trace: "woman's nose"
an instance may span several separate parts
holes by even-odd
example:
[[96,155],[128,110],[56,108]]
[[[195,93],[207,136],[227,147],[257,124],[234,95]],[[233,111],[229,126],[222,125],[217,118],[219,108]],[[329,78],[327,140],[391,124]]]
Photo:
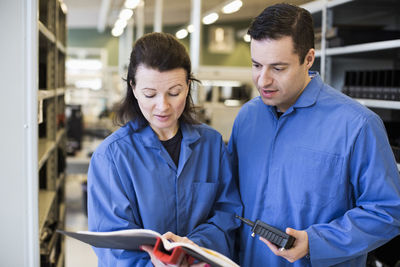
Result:
[[161,111],[167,110],[169,107],[170,106],[168,100],[166,96],[162,96],[158,99],[157,104],[157,109]]

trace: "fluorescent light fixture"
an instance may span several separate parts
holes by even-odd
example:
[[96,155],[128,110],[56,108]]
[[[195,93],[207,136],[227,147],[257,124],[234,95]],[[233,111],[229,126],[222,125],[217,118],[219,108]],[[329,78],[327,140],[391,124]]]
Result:
[[245,34],[243,38],[245,42],[250,42],[251,40],[251,38],[249,34]]
[[215,12],[213,12],[209,14],[204,17],[203,16],[202,22],[207,25],[214,23],[217,19],[218,21],[219,15]]
[[241,0],[234,0],[226,5],[222,8],[222,12],[225,14],[230,14],[236,12],[240,9],[243,4]]
[[130,9],[123,9],[119,14],[119,18],[123,20],[127,20],[126,21],[130,19],[132,17],[133,13],[134,12]]
[[119,19],[115,22],[114,27],[114,28],[118,28],[123,29],[126,27],[127,23],[127,21],[125,20]]
[[230,87],[239,87],[243,84],[239,81],[221,80],[202,80],[202,81],[201,85],[206,86],[213,86]]
[[75,86],[76,88],[80,88],[82,89],[86,88],[94,90],[100,90],[102,87],[102,83],[101,79],[97,78],[99,79],[92,79],[82,80],[78,80],[75,82]]
[[230,107],[236,107],[241,106],[241,102],[240,100],[232,99],[227,99],[225,100],[224,101],[224,105]]
[[72,70],[87,71],[94,71],[101,70],[103,66],[102,67],[102,63],[100,60],[92,59],[68,59],[66,62],[66,66],[68,70]]
[[124,30],[123,28],[118,28],[114,27],[111,32],[111,34],[115,37],[119,37],[121,34],[122,36],[122,34]]
[[187,26],[187,31],[190,33],[194,32],[194,26],[195,25],[191,24]]
[[176,33],[176,37],[179,39],[184,39],[186,36],[187,38],[188,32],[186,29],[182,29],[177,32]]
[[130,9],[134,9],[139,5],[140,1],[141,0],[126,0],[124,5],[126,9],[127,8]]

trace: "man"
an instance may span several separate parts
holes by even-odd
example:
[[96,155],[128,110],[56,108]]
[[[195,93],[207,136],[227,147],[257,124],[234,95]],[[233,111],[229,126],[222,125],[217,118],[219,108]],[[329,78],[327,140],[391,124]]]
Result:
[[315,59],[313,23],[309,12],[293,5],[279,4],[267,8],[253,21],[248,32],[252,38],[251,49],[253,80],[261,95],[244,105],[235,121],[228,149],[232,155],[234,171],[238,179],[245,217],[252,220],[259,219],[294,236],[296,240],[293,247],[287,250],[280,249],[268,241],[252,238],[249,226],[241,226],[239,258],[241,266],[293,266],[320,266],[365,266],[367,253],[398,235],[400,228],[400,178],[383,124],[377,115],[338,91],[323,83],[318,73],[308,73]]

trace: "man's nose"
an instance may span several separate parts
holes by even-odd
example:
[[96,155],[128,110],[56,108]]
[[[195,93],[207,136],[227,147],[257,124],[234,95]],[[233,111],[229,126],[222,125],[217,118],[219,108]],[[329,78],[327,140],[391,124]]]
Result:
[[259,87],[262,88],[270,86],[272,83],[273,79],[270,72],[268,70],[264,70],[262,71],[261,71],[259,76],[258,83]]

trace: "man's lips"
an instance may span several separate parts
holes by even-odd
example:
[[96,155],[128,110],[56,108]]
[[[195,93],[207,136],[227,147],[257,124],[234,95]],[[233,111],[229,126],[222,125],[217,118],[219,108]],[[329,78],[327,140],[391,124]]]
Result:
[[274,96],[278,91],[279,90],[272,90],[274,89],[269,90],[265,89],[261,91],[262,96],[265,98],[270,98]]

